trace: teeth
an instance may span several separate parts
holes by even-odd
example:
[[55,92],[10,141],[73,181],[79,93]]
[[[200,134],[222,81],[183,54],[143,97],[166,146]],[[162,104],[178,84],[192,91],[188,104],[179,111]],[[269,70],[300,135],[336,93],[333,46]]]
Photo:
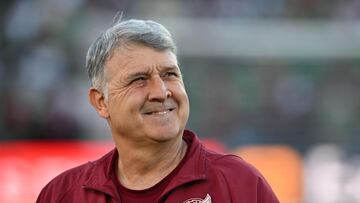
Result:
[[163,115],[167,113],[168,112],[170,111],[168,110],[165,111],[155,112],[150,113],[153,115]]

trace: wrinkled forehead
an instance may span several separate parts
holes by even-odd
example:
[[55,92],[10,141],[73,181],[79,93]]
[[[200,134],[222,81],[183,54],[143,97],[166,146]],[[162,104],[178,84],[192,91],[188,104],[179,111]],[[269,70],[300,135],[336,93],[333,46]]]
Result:
[[114,74],[125,71],[129,72],[138,71],[143,71],[145,72],[153,68],[157,69],[172,68],[178,69],[180,71],[176,55],[169,49],[164,50],[160,50],[141,44],[137,43],[133,43],[126,46],[118,47],[106,61],[105,66],[105,71],[106,75],[110,77]]
[[117,42],[116,44],[110,52],[105,62],[105,63],[110,60],[115,55],[120,56],[118,55],[122,55],[126,57],[133,57],[134,53],[138,52],[140,49],[144,49],[144,48],[158,52],[167,53],[173,58],[175,59],[177,65],[178,66],[176,53],[170,48],[165,48],[161,49],[157,47],[155,47],[149,44],[138,42],[127,41]]

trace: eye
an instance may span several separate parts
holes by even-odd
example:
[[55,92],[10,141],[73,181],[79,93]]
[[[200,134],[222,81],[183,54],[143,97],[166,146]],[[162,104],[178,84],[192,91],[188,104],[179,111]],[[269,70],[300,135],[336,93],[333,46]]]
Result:
[[164,76],[167,77],[178,77],[178,74],[175,72],[174,72],[168,71],[170,72],[165,72]]
[[146,81],[144,80],[148,79],[144,76],[139,76],[131,80],[130,84],[138,82]]

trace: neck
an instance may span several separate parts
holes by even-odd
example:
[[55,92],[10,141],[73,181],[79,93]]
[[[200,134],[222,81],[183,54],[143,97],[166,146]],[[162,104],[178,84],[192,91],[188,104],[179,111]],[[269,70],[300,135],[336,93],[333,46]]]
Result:
[[186,153],[187,145],[182,139],[182,137],[179,137],[175,140],[152,144],[151,146],[141,147],[132,146],[127,143],[118,143],[117,148],[119,155],[117,169],[117,175],[120,182],[126,188],[137,190],[147,189],[159,182],[175,169],[177,165],[181,162]]

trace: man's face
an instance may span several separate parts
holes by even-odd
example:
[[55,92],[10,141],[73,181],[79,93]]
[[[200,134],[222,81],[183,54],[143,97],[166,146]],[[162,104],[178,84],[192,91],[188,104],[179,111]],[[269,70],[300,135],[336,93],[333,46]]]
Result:
[[108,114],[107,118],[114,136],[119,136],[123,139],[138,143],[159,142],[170,140],[181,135],[185,127],[189,113],[189,103],[175,54],[170,51],[160,51],[138,44],[132,44],[128,47],[116,50],[112,56],[107,61],[105,65],[105,75],[107,79],[108,95],[107,106]]

